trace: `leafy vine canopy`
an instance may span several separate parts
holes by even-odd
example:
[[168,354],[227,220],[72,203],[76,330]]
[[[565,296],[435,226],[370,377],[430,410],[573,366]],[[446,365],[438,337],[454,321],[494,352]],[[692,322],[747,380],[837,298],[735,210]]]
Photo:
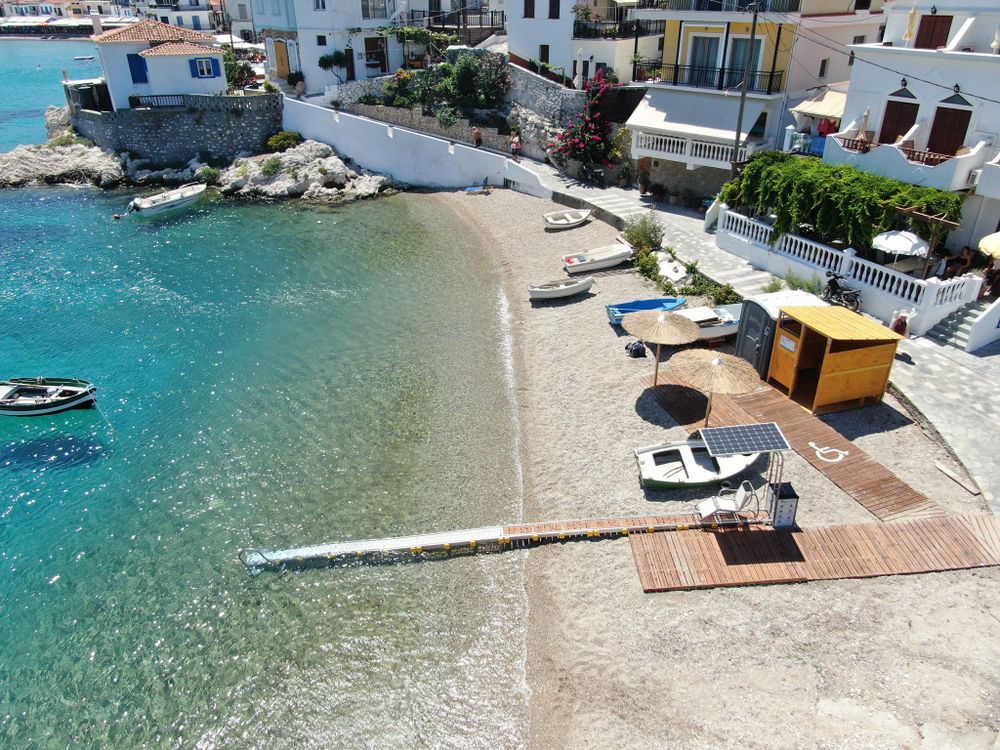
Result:
[[[961,194],[912,185],[888,178],[863,172],[846,165],[832,166],[816,159],[798,157],[775,151],[761,151],[753,155],[738,178],[723,185],[720,200],[732,206],[748,206],[758,213],[774,214],[774,240],[787,233],[800,233],[803,226],[811,227],[810,233],[826,241],[841,240],[858,249],[871,249],[873,238],[884,231],[905,226],[907,219],[896,209],[912,207],[925,214],[960,222],[963,202]],[[929,238],[930,229],[918,221],[918,233]]]

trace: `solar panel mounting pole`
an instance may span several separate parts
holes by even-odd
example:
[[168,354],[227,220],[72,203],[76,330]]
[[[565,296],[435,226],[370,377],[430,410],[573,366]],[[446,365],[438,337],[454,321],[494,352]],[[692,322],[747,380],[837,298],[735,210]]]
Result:
[[[752,9],[753,16],[749,41],[745,59],[738,112],[731,167],[731,179],[735,178],[742,138],[742,127],[752,59],[758,16],[758,6],[756,2],[747,6],[747,9]],[[720,74],[724,74],[724,68]]]

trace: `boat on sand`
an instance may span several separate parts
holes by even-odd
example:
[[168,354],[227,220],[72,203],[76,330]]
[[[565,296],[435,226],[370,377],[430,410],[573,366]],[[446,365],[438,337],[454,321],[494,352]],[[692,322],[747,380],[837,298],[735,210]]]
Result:
[[91,407],[96,399],[96,387],[88,381],[69,378],[38,378],[14,378],[0,383],[0,415],[13,416],[31,416],[55,413],[79,407]]
[[589,276],[580,278],[572,278],[553,281],[529,284],[529,300],[543,300],[569,297],[587,292],[594,283],[594,278]]
[[677,314],[688,318],[698,324],[700,329],[700,339],[705,340],[725,337],[737,333],[742,313],[742,303],[714,307],[700,307],[678,310]]
[[676,488],[706,485],[733,477],[749,467],[758,457],[758,453],[714,457],[710,455],[704,441],[696,439],[670,442],[638,448],[634,450],[642,484],[646,488],[655,489]]
[[660,311],[673,311],[686,303],[686,298],[665,297],[661,298],[638,300],[615,304],[606,306],[606,312],[610,322],[614,325],[621,325],[623,317],[628,314],[636,312],[653,310]]
[[564,210],[542,214],[546,229],[554,230],[567,229],[582,225],[591,216],[592,210]]
[[629,245],[618,243],[618,244],[601,247],[590,251],[562,256],[565,271],[571,274],[610,268],[624,262],[631,257],[632,249]]

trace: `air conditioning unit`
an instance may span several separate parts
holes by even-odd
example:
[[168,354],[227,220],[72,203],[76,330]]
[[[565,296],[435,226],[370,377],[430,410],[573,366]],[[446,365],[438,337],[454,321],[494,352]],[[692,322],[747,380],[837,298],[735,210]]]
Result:
[[970,187],[978,186],[982,173],[982,169],[976,169],[970,171],[968,178],[967,185]]

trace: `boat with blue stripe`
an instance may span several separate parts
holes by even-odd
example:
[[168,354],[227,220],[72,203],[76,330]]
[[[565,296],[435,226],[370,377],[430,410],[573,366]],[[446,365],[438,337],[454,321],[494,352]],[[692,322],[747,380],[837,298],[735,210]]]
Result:
[[614,304],[606,306],[607,316],[612,325],[620,326],[624,316],[631,313],[650,310],[659,311],[672,311],[686,304],[686,298],[665,297],[661,298],[639,300]]

